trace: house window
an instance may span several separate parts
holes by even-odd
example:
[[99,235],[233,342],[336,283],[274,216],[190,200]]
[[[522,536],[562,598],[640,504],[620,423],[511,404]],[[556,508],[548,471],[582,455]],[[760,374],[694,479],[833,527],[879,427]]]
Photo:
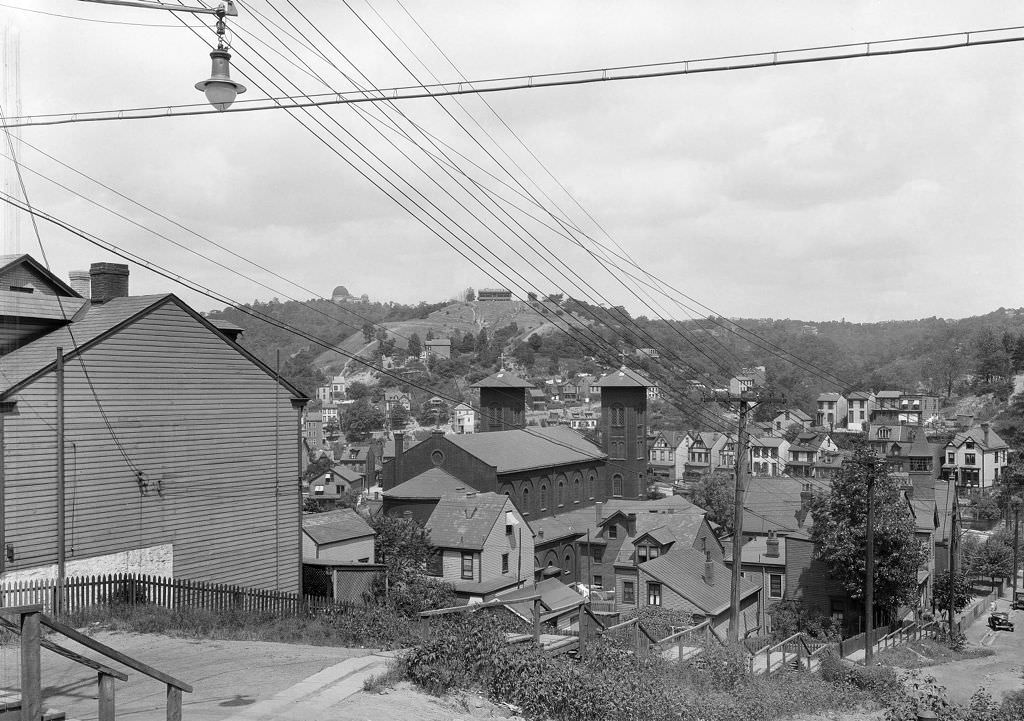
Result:
[[972,453],[965,453],[965,465],[975,465],[976,461],[976,454]]
[[614,474],[612,480],[612,496],[621,496],[623,491],[622,476],[618,474]]
[[968,449],[972,449],[972,451],[975,447],[975,444],[973,440],[968,440],[964,446]]
[[643,563],[647,561],[647,546],[638,546],[636,550],[637,550],[637,559],[638,563]]
[[917,471],[922,472],[931,470],[931,459],[923,458],[914,458],[910,460],[910,471]]
[[623,604],[635,604],[635,589],[633,581],[624,581],[623,586]]
[[845,602],[841,599],[832,598],[834,599],[830,599],[830,615],[833,621],[834,621],[841,627],[845,625]]
[[662,598],[662,588],[660,583],[647,582],[648,605],[655,606],[660,606]]
[[947,455],[947,463],[950,464],[955,464],[956,460],[955,456],[955,452],[948,452]]
[[611,425],[614,427],[623,427],[625,424],[625,408],[620,404],[611,405]]
[[880,439],[888,439],[891,433],[891,429],[886,427],[878,428],[876,436]]
[[461,578],[467,580],[472,580],[474,577],[474,555],[470,552],[463,552],[461,556]]
[[769,598],[782,598],[783,592],[783,578],[782,574],[769,574]]
[[509,554],[505,552],[502,556],[502,571],[501,569],[502,574],[507,574],[509,571]]
[[616,539],[617,537],[617,525],[613,524],[608,526],[606,530],[605,534],[607,538]]
[[603,577],[600,575],[593,575],[593,585],[599,588],[603,588]]
[[649,558],[652,559],[659,557],[660,553],[659,547],[655,546],[650,546],[649,549]]
[[436,550],[431,553],[427,560],[426,571],[428,575],[439,577],[443,576],[443,552]]

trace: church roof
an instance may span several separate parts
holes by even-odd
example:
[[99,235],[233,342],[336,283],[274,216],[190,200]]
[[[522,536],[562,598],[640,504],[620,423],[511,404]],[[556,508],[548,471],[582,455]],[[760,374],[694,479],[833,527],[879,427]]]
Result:
[[597,384],[600,388],[619,387],[646,388],[656,384],[647,379],[638,372],[624,366],[619,370],[611,373],[601,378]]
[[469,387],[476,388],[499,388],[510,389],[533,388],[532,384],[526,381],[515,374],[503,369],[473,384]]

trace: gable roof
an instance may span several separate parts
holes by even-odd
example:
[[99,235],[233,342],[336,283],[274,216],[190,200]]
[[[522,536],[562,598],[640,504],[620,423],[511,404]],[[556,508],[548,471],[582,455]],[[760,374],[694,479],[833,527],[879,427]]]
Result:
[[636,371],[623,366],[623,367],[601,378],[597,383],[598,387],[605,388],[617,387],[644,388],[654,386],[655,384]]
[[62,280],[28,254],[14,254],[10,255],[0,255],[0,276],[17,265],[28,265],[36,273],[42,276],[59,291],[58,295],[74,298],[82,298],[82,296]]
[[446,495],[475,493],[476,489],[444,470],[436,467],[427,470],[402,483],[395,486],[383,493],[388,498],[408,498],[439,499]]
[[583,463],[606,459],[607,455],[572,429],[564,426],[550,426],[472,434],[450,435],[446,439],[487,464],[495,467],[498,474],[579,463]]
[[806,479],[797,479],[786,476],[766,477],[755,476],[748,479],[748,483],[744,505],[749,512],[745,514],[744,525],[744,533],[765,534],[772,530],[785,534],[806,532],[813,524],[813,518],[810,513],[803,512],[801,495],[806,484],[810,486],[813,493],[828,492],[832,484],[826,479],[813,479],[810,485]]
[[[697,549],[673,549],[668,553],[639,565],[640,570],[666,585],[706,615],[715,616],[730,608],[730,570],[722,563],[712,560],[713,574],[713,583],[709,584],[704,578],[706,558],[705,554]],[[742,580],[740,594],[741,600],[758,592],[761,588],[750,581]]]
[[595,538],[599,526],[609,518],[619,514],[636,513],[638,517],[657,517],[663,519],[678,514],[698,514],[703,517],[704,511],[682,497],[673,495],[661,499],[653,500],[625,499],[609,499],[600,509],[601,518],[598,520],[598,510],[594,507],[585,507],[555,516],[531,520],[530,526],[546,543],[556,539],[583,536],[589,530]]
[[783,416],[784,418],[787,412],[790,417],[802,421],[811,421],[812,419],[808,414],[800,409],[790,408],[792,409],[785,409],[779,412],[776,417]]
[[985,450],[999,450],[1010,447],[992,428],[985,429],[979,426],[975,426],[965,432],[958,433],[949,444],[957,448],[961,446],[969,440],[973,441]]
[[0,398],[6,398],[36,378],[50,371],[55,365],[56,348],[63,347],[65,361],[76,357],[104,339],[165,304],[172,303],[223,340],[236,351],[277,381],[296,399],[307,400],[303,393],[240,345],[223,334],[210,322],[173,294],[117,297],[100,304],[87,303],[72,321],[5,355],[0,358]]
[[515,374],[503,369],[496,373],[478,381],[470,386],[472,388],[491,388],[520,389],[531,388],[534,386]]
[[624,538],[615,560],[615,565],[633,565],[636,542],[645,536],[649,536],[661,545],[673,544],[673,548],[692,548],[705,518],[704,510],[694,506],[692,512],[672,514],[636,514],[636,535]]
[[818,402],[827,401],[837,401],[842,398],[841,394],[836,392],[826,392],[818,395],[817,400]]
[[901,391],[881,390],[874,395],[879,399],[884,398],[894,398],[898,399],[902,395]]
[[362,480],[363,476],[344,465],[335,465],[330,468],[330,473],[340,478],[351,485]]
[[[562,609],[571,604],[578,604],[584,601],[583,596],[556,578],[547,578],[535,584],[498,595],[503,601],[511,601],[539,594],[541,607],[545,610]],[[509,609],[526,620],[532,620],[533,609],[532,602],[509,603]]]
[[864,391],[860,390],[858,391],[854,391],[847,394],[847,398],[853,400],[869,400],[874,395],[869,391]]
[[439,548],[482,550],[485,542],[507,505],[514,508],[507,496],[487,492],[470,495],[449,495],[441,498],[424,526],[430,533],[430,544]]
[[345,508],[322,513],[304,514],[302,520],[302,530],[307,535],[318,545],[332,543],[375,535],[374,531],[364,519],[353,509]]

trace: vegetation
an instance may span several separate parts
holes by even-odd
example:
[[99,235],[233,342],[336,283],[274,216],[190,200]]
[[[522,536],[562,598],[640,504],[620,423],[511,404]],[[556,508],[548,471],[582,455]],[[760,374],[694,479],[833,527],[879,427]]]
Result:
[[399,613],[410,617],[424,610],[457,605],[457,599],[451,586],[424,575],[424,570],[436,551],[429,541],[429,533],[413,519],[376,514],[367,520],[376,533],[375,544],[376,562],[385,566],[385,571],[376,577],[366,600],[383,604]]
[[828,565],[833,578],[838,579],[853,598],[863,598],[866,574],[866,553],[867,507],[869,482],[874,484],[874,601],[877,606],[893,612],[900,606],[914,607],[917,603],[917,571],[927,559],[927,551],[916,541],[914,521],[897,484],[888,471],[883,461],[863,443],[840,468],[828,494],[817,494],[812,502],[813,525],[812,536],[818,556]]
[[702,476],[693,492],[692,502],[698,507],[707,510],[707,520],[722,527],[724,533],[731,533],[734,521],[735,503],[735,482],[729,474],[719,473],[709,473]]
[[973,589],[972,584],[965,574],[958,572],[954,575],[947,572],[938,575],[935,580],[933,593],[936,607],[945,613],[949,611],[951,604],[955,613],[959,612],[968,606],[973,598]]

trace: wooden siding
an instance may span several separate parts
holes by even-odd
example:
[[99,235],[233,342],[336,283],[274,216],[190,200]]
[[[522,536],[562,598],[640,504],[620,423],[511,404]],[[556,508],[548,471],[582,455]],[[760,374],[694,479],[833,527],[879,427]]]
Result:
[[303,533],[302,540],[302,554],[303,560],[316,560],[331,561],[341,563],[356,563],[363,559],[370,563],[374,563],[374,540],[373,536],[332,543],[318,546],[307,534]]
[[8,269],[0,277],[0,286],[4,290],[8,290],[10,286],[25,287],[33,287],[36,293],[52,296],[57,295],[65,295],[64,291],[57,292],[56,288],[52,285],[52,281],[36,271],[28,264],[23,262]]
[[[65,370],[67,558],[89,557],[166,543],[174,544],[174,575],[198,580],[297,591],[300,585],[300,535],[298,417],[286,388],[171,300],[84,353],[85,366],[106,417],[127,456],[146,479],[144,492],[113,441],[84,375],[81,357],[69,361]],[[55,379],[51,372],[19,391],[17,414],[5,418],[6,542],[14,547],[12,570],[55,563],[56,496]]]

